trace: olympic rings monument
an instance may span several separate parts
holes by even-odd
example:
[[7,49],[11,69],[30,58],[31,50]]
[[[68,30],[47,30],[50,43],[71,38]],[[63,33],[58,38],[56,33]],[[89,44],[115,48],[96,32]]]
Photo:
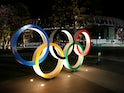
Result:
[[[50,79],[56,77],[61,71],[63,67],[71,71],[75,71],[79,69],[82,65],[84,60],[84,56],[85,56],[89,53],[91,45],[91,41],[90,36],[88,31],[84,29],[77,31],[73,36],[69,31],[65,30],[62,30],[58,32],[59,31],[53,31],[48,37],[48,35],[45,31],[45,30],[40,27],[36,25],[30,24],[26,25],[25,25],[19,29],[15,33],[12,38],[11,45],[12,43],[12,51],[17,61],[23,65],[30,66],[32,67],[36,74],[46,79]],[[28,61],[23,58],[22,58],[17,49],[17,46],[18,40],[20,36],[25,30],[33,31],[37,32],[40,36],[42,40],[43,41],[41,45],[37,47],[33,54],[32,59],[33,60]],[[57,64],[55,68],[51,72],[47,73],[44,73],[41,69],[39,64],[44,62],[44,61],[47,57],[50,52],[51,56],[57,60]],[[67,37],[68,41],[64,47],[63,49],[62,47],[55,42],[54,42],[53,38],[56,37],[56,33],[63,33]],[[72,52],[73,51],[78,57],[78,58],[74,65],[71,65],[69,62],[69,56]],[[86,42],[85,48],[83,48],[83,46],[79,41],[79,39],[80,35],[84,35]]]

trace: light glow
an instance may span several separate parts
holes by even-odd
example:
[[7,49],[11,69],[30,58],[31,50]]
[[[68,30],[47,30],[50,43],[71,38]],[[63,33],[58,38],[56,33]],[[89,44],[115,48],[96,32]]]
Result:
[[89,69],[85,69],[86,73],[88,70]]
[[34,80],[35,79],[30,79],[30,82],[33,82]]
[[42,87],[44,87],[46,85],[42,83],[42,84],[39,85]]
[[69,78],[72,76],[68,75],[66,76]]

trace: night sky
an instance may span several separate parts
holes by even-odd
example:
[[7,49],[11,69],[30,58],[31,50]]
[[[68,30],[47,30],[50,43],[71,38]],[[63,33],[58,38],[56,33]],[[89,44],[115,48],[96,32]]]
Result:
[[43,18],[47,17],[52,14],[52,6],[53,2],[52,1],[54,0],[46,0],[42,1],[42,0],[39,1],[35,0],[37,1],[33,0],[32,2],[27,2],[27,4],[29,8],[29,10],[32,16],[35,17],[43,17]]
[[[54,0],[0,0],[0,4],[16,4],[17,2],[21,2],[28,6],[29,10],[30,13],[32,17],[37,18],[37,17],[41,17],[45,18],[46,16],[46,18],[50,15],[52,14],[52,5]],[[96,0],[101,2],[99,6],[100,6],[102,7],[102,11],[105,13],[103,15],[112,17],[116,17],[119,18],[124,19],[124,15],[123,11],[124,11],[123,5],[124,3],[122,1],[124,0]]]
[[30,13],[33,18],[44,17],[48,17],[48,14],[49,16],[52,12],[52,7],[51,9],[54,0],[0,0],[0,4],[9,4],[13,5],[20,2],[25,4],[28,8]]
[[120,18],[124,20],[124,6],[123,8],[124,5],[123,0],[103,0],[104,3],[100,5],[103,7],[103,11],[105,12],[105,15],[107,15],[111,17],[115,17]]

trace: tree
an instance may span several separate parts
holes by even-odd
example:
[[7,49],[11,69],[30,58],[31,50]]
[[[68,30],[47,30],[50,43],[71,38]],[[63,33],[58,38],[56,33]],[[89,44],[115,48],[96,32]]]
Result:
[[50,19],[53,19],[53,26],[62,26],[66,25],[64,24],[67,18],[65,17],[69,17],[66,15],[70,15],[66,12],[69,12],[70,14],[70,10],[66,2],[69,0],[55,0],[55,3],[52,8],[53,12],[52,18]]
[[77,24],[78,16],[79,16],[86,11],[86,8],[82,7],[79,7],[78,4],[78,0],[55,0],[55,4],[53,6],[53,15],[51,19],[53,19],[53,26],[58,26],[62,27],[62,26],[66,27],[68,25],[74,28],[73,31],[74,32],[75,32]]
[[0,45],[1,45],[3,49],[10,48],[10,43],[11,37],[15,31],[23,25],[27,24],[28,23],[32,22],[31,17],[30,19],[29,13],[27,8],[24,4],[20,3],[18,4],[15,5],[17,6],[11,5],[1,5],[0,8],[0,37],[1,35],[0,40]]
[[13,14],[14,15],[10,16],[10,20],[9,20],[11,27],[11,31],[13,31],[13,32],[17,30],[19,28],[24,25],[32,22],[32,19],[30,18],[30,14],[28,10],[28,8],[25,4],[21,3],[15,3],[17,4],[13,5],[13,10],[12,8],[13,12]]
[[11,8],[11,6],[10,5],[4,6],[6,5],[1,5],[0,8],[0,19],[1,17],[0,22],[0,37],[1,35],[0,42],[1,46],[3,49],[7,49],[6,48],[10,43],[10,26],[8,25],[9,19],[9,17],[13,15]]
[[100,14],[99,9],[100,6],[98,6],[100,2],[100,0],[91,0],[93,1],[89,0],[55,0],[55,2],[53,6],[53,14],[51,18],[53,25],[53,26],[57,26],[62,27],[62,26],[66,27],[66,25],[72,26],[73,28],[74,33],[76,29],[76,28],[79,24],[77,23],[80,21],[82,21],[88,17],[85,15],[93,15]]

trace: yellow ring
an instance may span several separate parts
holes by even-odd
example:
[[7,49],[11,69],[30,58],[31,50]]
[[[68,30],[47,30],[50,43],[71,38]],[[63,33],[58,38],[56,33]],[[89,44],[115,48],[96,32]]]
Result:
[[[47,46],[47,44],[43,44],[39,46],[36,50],[37,52],[35,56],[33,56],[33,59],[35,59],[35,63],[36,63],[33,67],[33,68],[36,73],[37,74],[42,77],[48,79],[52,78],[58,75],[62,69],[63,65],[65,60],[59,59],[58,60],[57,66],[56,67],[52,72],[48,73],[43,73],[40,68],[39,64],[39,60],[41,56],[41,54],[45,49]],[[50,43],[50,46],[55,46],[58,50],[59,54],[63,57],[64,57],[64,52],[63,52],[61,47],[57,44],[53,43]]]

